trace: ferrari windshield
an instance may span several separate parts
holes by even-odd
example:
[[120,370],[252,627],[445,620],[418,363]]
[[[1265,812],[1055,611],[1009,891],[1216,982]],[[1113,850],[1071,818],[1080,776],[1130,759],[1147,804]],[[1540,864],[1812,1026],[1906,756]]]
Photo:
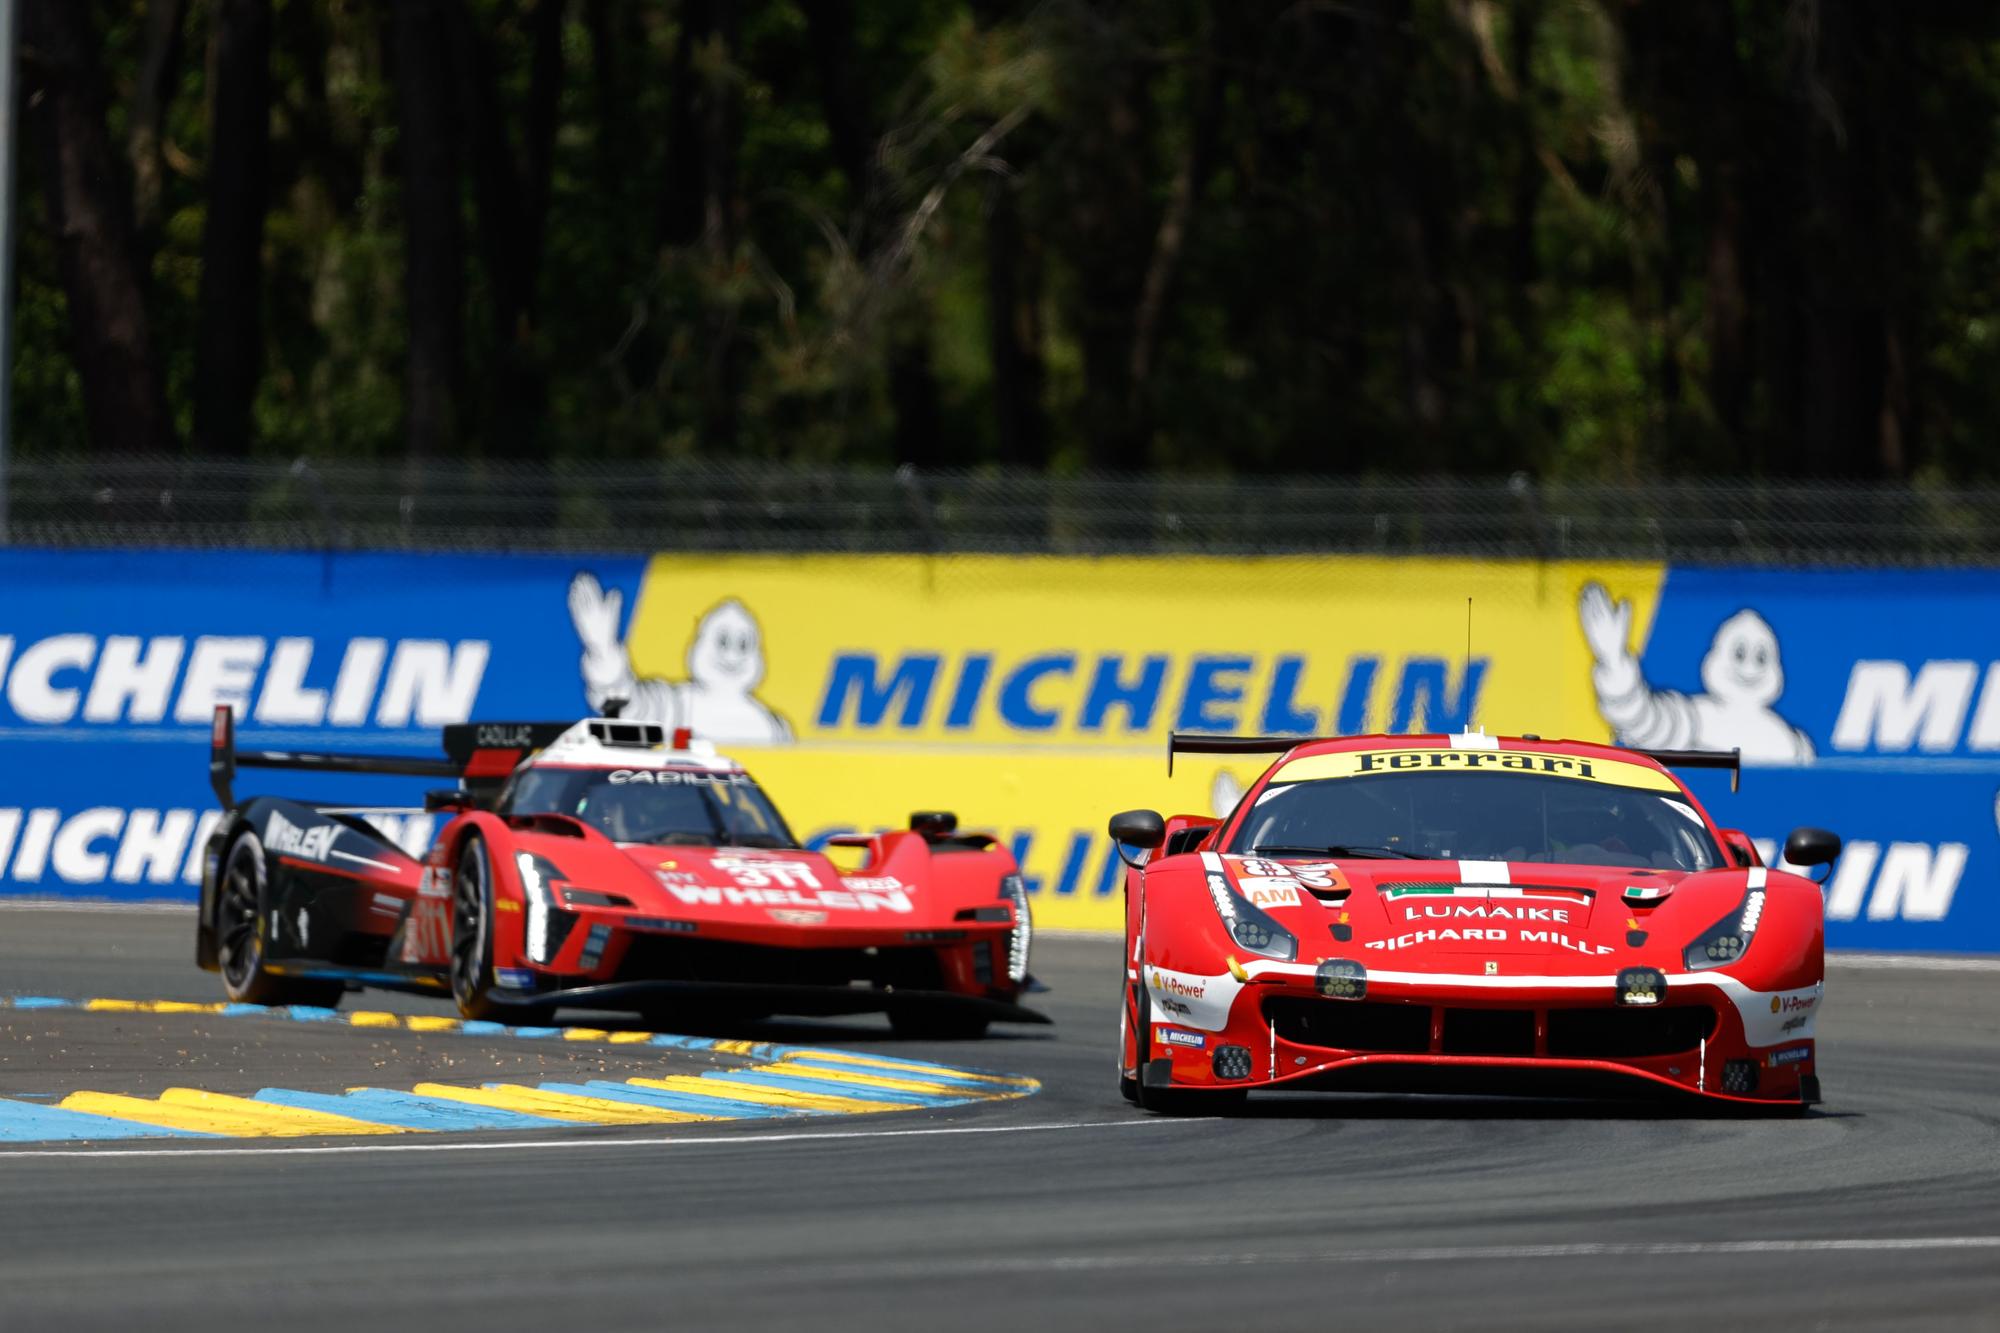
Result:
[[534,766],[516,774],[500,808],[511,814],[551,813],[577,817],[618,842],[729,847],[790,848],[798,846],[786,824],[755,783],[743,774],[683,770],[593,769]]
[[1287,782],[1282,769],[1243,817],[1228,850],[1238,853],[1537,862],[1697,871],[1723,865],[1720,851],[1699,813],[1679,795],[1569,777],[1523,772],[1388,772]]

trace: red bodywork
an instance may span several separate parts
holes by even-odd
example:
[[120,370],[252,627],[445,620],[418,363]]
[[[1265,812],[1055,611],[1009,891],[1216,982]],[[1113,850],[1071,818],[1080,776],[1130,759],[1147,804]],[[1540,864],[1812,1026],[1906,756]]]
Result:
[[[1512,1087],[1521,1090],[1627,1080],[1744,1104],[1794,1106],[1817,1099],[1814,1023],[1823,994],[1823,899],[1815,881],[1759,866],[1747,837],[1719,828],[1682,784],[1667,775],[1737,866],[1691,873],[1586,865],[1367,859],[1269,861],[1221,853],[1280,767],[1301,757],[1350,751],[1443,750],[1452,737],[1374,736],[1310,742],[1291,751],[1260,778],[1225,822],[1180,815],[1166,822],[1169,853],[1127,873],[1122,1080],[1151,1089]],[[1211,898],[1219,874],[1298,938],[1296,961],[1260,957],[1232,940]],[[1749,946],[1736,962],[1690,972],[1682,951],[1758,890],[1765,895]],[[1666,768],[1632,751],[1594,744],[1501,738],[1487,748]],[[1664,992],[1642,1004],[1627,1003],[1622,973],[1653,968],[1664,980]],[[1364,968],[1365,985],[1339,974]]]
[[[1004,879],[1018,873],[1009,854],[978,839],[952,839],[940,846],[911,830],[837,840],[864,849],[859,866],[843,874],[826,854],[802,849],[764,850],[618,844],[582,821],[551,815],[507,816],[482,811],[464,814],[446,827],[425,859],[441,928],[405,934],[400,962],[444,968],[448,962],[448,878],[475,835],[490,848],[494,879],[494,971],[505,980],[510,969],[532,975],[532,985],[503,988],[539,992],[559,986],[565,1004],[608,1000],[622,987],[638,995],[663,983],[756,987],[784,1012],[835,1012],[883,1007],[869,996],[837,993],[850,979],[1012,1005],[1024,987],[1009,975],[1009,950],[1017,929],[1016,904],[999,892]],[[533,911],[518,854],[538,855],[563,873],[546,887],[558,942],[537,962],[527,945]]]

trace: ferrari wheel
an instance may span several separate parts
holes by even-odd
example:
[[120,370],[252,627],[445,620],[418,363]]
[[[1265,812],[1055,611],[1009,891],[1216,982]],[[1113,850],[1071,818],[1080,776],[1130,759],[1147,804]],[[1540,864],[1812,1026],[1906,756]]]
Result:
[[1130,1037],[1134,1051],[1138,1052],[1138,1035],[1133,1029],[1134,1006],[1139,1002],[1129,999],[1133,995],[1143,995],[1142,988],[1128,984],[1126,1002],[1122,1001],[1120,1006],[1121,1042],[1118,1057],[1118,1091],[1121,1098],[1129,1103],[1139,1104],[1139,1084],[1136,1078],[1127,1075],[1124,1061],[1124,1038]]
[[947,1040],[970,1040],[983,1037],[989,1025],[989,1019],[975,1012],[965,1012],[954,1008],[900,1008],[891,1010],[889,1016],[892,1029],[899,1037],[910,1039]]
[[263,1005],[288,1005],[337,1006],[346,988],[341,981],[295,979],[272,974],[265,969],[264,908],[267,880],[265,852],[256,833],[245,831],[229,848],[218,883],[215,926],[219,961],[226,991],[232,1001]]
[[467,1020],[501,1021],[528,1026],[545,1024],[554,1013],[551,1005],[509,1005],[494,1000],[492,913],[493,909],[493,882],[490,861],[482,838],[473,833],[467,839],[454,875],[450,985],[460,1015]]

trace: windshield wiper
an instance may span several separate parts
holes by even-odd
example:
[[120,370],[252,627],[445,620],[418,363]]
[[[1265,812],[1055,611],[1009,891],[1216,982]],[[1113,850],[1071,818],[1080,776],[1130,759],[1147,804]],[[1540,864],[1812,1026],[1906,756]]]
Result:
[[1256,846],[1252,850],[1252,855],[1271,856],[1326,856],[1359,859],[1428,859],[1419,855],[1386,846],[1340,845],[1305,846],[1273,844]]

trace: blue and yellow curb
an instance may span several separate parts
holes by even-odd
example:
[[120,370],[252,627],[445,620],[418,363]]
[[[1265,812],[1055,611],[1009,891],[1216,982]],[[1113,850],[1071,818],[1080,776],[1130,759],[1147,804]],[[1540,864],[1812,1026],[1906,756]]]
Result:
[[249,1098],[192,1088],[170,1088],[154,1098],[81,1090],[49,1104],[0,1097],[0,1142],[39,1142],[163,1137],[210,1138],[386,1135],[764,1119],[931,1109],[1022,1098],[1040,1090],[1036,1079],[973,1068],[819,1047],[592,1028],[522,1027],[442,1016],[240,1004],[0,996],[0,1009],[177,1014],[273,1019],[441,1034],[644,1046],[719,1053],[758,1062],[744,1067],[613,1080],[488,1083],[473,1087],[427,1082],[406,1091],[366,1086],[332,1094],[266,1087]]

